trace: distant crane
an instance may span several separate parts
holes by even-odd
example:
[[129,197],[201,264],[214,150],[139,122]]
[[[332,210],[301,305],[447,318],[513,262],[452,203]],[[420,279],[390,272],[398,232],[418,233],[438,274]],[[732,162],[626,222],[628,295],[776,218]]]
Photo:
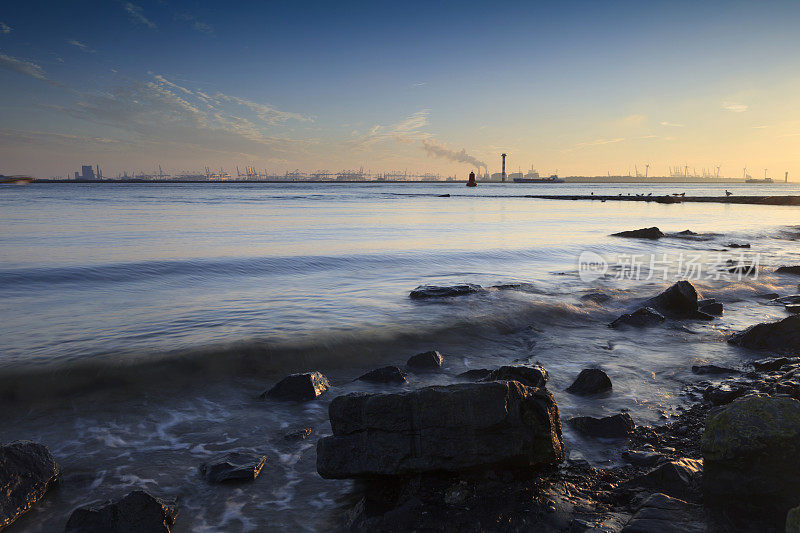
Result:
[[648,173],[650,164],[648,162],[645,166],[645,178],[649,177],[648,176]]
[[764,179],[768,178],[767,177],[767,168],[764,168]]

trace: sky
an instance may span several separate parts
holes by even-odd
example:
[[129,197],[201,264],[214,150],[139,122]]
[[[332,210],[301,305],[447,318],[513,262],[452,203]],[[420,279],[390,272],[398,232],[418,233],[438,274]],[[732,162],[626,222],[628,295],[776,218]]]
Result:
[[231,171],[248,165],[271,172],[364,169],[374,172],[404,170],[462,176],[477,167],[499,172],[501,152],[508,153],[508,171],[535,167],[542,175],[624,175],[649,168],[649,175],[665,175],[670,167],[687,165],[690,172],[720,167],[720,176],[741,177],[745,166],[753,176],[800,177],[800,1],[711,1],[412,2],[308,2],[164,0],[44,2],[5,2],[0,12],[0,172],[44,177],[71,175],[82,164],[99,164],[107,177],[124,172],[192,172],[207,166]]

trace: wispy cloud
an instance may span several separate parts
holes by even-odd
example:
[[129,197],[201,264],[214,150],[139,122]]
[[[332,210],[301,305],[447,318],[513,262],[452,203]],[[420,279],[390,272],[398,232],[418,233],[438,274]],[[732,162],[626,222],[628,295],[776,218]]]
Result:
[[766,125],[759,125],[751,127],[754,129],[765,129],[769,127]]
[[637,126],[642,124],[647,121],[647,116],[642,114],[632,114],[623,118],[620,122],[625,125],[632,126]]
[[722,108],[733,112],[738,113],[746,112],[748,109],[748,105],[740,103],[726,101],[722,103]]
[[661,127],[662,126],[669,127],[675,127],[682,128],[686,126],[683,124],[672,123],[664,121],[660,122]]
[[4,68],[54,85],[59,85],[59,84],[48,78],[43,68],[34,62],[16,58],[6,55],[0,52],[0,68]]
[[577,143],[576,147],[580,147],[597,146],[617,143],[622,142],[626,139],[623,138],[615,138],[611,139],[600,139],[593,141]]
[[204,22],[199,20],[194,16],[188,13],[175,13],[175,19],[183,21],[188,23],[195,30],[208,35],[214,35],[214,32],[212,26]]
[[217,93],[213,96],[218,100],[236,104],[247,108],[253,112],[260,120],[270,125],[276,125],[292,120],[304,122],[313,122],[313,117],[291,112],[281,111],[270,105],[257,103],[246,99],[221,93]]
[[11,33],[12,29],[11,27],[6,24],[2,22],[0,22],[0,34],[7,34]]
[[151,29],[157,28],[156,24],[144,16],[142,8],[139,6],[130,2],[123,2],[123,8],[129,16],[130,20],[136,24],[145,26]]
[[68,40],[67,43],[78,48],[84,52],[89,53],[95,53],[95,50],[92,49],[83,43],[79,41],[72,39],[73,40]]
[[430,113],[430,109],[423,109],[410,115],[396,123],[386,126],[378,124],[372,127],[367,134],[361,134],[357,131],[352,132],[354,138],[347,142],[355,148],[363,148],[383,141],[390,140],[397,141],[403,143],[410,143],[419,141],[430,138],[432,134],[420,130],[428,125],[428,120]]

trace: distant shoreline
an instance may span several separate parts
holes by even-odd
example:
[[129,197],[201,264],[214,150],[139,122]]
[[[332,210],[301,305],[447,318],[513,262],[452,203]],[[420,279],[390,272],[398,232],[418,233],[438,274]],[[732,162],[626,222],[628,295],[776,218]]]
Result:
[[[93,180],[71,179],[53,179],[20,177],[19,180],[30,180],[34,183],[109,184],[151,183],[155,184],[206,183],[211,184],[234,183],[318,183],[347,184],[356,183],[361,184],[406,183],[463,184],[467,179],[450,181],[441,180],[306,180],[207,180],[161,179],[157,180],[135,179],[130,178]],[[756,186],[765,185],[787,185],[795,182],[752,183],[748,184],[741,178],[723,178],[715,179],[658,177],[648,178],[620,177],[615,176],[609,177],[600,176],[596,177],[572,176],[564,178],[566,184],[574,183],[619,184],[695,184],[721,185],[744,184]],[[516,184],[512,181],[479,181],[478,184]],[[548,183],[515,183],[519,185],[528,185],[534,187],[540,185],[548,185]]]

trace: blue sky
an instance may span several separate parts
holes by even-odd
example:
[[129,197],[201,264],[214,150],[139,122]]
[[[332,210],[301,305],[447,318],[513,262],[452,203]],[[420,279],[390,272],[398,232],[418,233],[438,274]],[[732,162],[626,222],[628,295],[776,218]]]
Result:
[[0,173],[64,175],[82,163],[99,163],[108,176],[124,171],[150,171],[159,164],[173,171],[251,165],[276,171],[350,168],[432,170],[448,175],[467,173],[478,160],[497,170],[497,153],[508,151],[510,168],[536,166],[540,171],[567,174],[624,173],[649,162],[662,175],[670,165],[687,164],[698,169],[721,165],[725,175],[741,175],[742,167],[800,174],[800,54],[800,2],[536,2],[314,3],[135,1],[8,3],[0,12],[0,167]]

